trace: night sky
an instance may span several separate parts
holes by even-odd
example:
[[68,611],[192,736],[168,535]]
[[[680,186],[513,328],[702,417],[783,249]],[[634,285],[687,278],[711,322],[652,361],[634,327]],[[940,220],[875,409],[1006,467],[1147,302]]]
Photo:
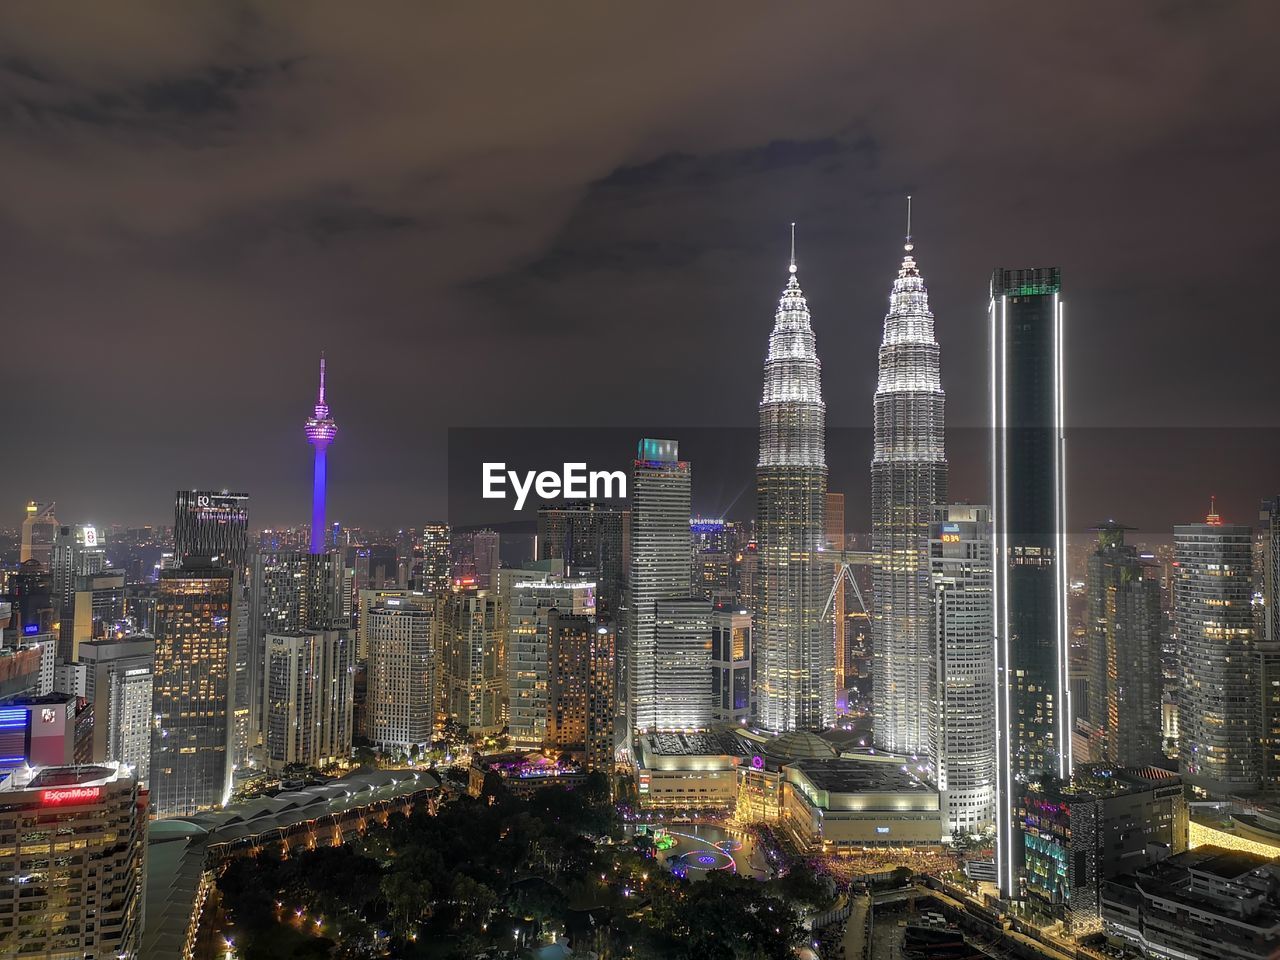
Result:
[[[341,430],[330,454],[331,515],[351,525],[418,525],[447,511],[446,430],[469,427],[618,427],[619,447],[598,457],[619,462],[647,428],[733,428],[751,439],[768,332],[786,274],[788,221],[798,221],[799,275],[813,312],[833,446],[869,425],[883,315],[901,252],[906,193],[914,194],[916,251],[936,313],[950,426],[977,427],[986,422],[985,290],[993,266],[1061,265],[1068,311],[1069,422],[1087,437],[1072,465],[1073,508],[1085,526],[1105,512],[1153,529],[1199,517],[1216,492],[1227,520],[1253,520],[1259,495],[1280,492],[1275,269],[1280,208],[1280,76],[1275,3],[438,4],[12,4],[0,11],[0,230],[7,455],[0,477],[0,525],[17,524],[26,499],[57,500],[63,521],[169,522],[177,486],[228,487],[249,492],[254,526],[306,521],[310,459],[302,434],[322,348],[329,356],[331,407]],[[866,459],[853,445],[832,452],[833,486],[849,492],[851,527],[865,507]],[[980,442],[952,444],[955,495],[984,500]],[[701,476],[695,461],[695,505],[718,509],[735,480]]]

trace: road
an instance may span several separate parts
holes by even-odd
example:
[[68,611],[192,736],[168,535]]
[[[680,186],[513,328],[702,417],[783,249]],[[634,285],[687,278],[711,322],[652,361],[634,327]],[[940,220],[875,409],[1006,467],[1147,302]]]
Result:
[[865,940],[867,914],[871,904],[870,894],[853,894],[853,901],[850,915],[846,925],[843,943],[845,960],[864,960],[866,947]]

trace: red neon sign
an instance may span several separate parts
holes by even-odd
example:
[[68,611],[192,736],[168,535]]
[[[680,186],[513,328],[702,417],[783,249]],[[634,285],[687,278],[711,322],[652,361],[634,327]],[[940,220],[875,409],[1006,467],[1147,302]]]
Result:
[[41,805],[57,805],[92,802],[100,799],[101,787],[72,787],[74,788],[52,789],[43,790],[41,794]]

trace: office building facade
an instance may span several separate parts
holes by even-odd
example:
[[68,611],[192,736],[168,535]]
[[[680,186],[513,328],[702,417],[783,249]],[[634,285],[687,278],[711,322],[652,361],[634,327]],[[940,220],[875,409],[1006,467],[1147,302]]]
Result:
[[691,464],[680,460],[676,440],[642,439],[632,468],[631,499],[631,571],[628,598],[630,621],[627,638],[628,713],[633,730],[657,729],[662,719],[659,712],[660,687],[657,666],[657,603],[671,597],[688,597],[691,592],[691,546],[689,522],[691,514]]
[[0,874],[13,884],[14,893],[0,899],[0,955],[12,957],[73,958],[80,960],[113,960],[136,957],[140,946],[147,814],[137,779],[126,768],[114,766],[53,766],[15,772],[0,782],[0,837]]
[[433,738],[438,699],[436,635],[434,629],[438,598],[418,595],[410,597],[385,596],[366,609],[362,626],[368,647],[366,705],[369,739],[382,750],[408,752],[414,745],[421,749],[429,746]]
[[993,580],[990,511],[986,506],[949,505],[932,507],[929,529],[929,563],[933,599],[932,624],[933,644],[930,653],[930,697],[927,709],[928,751],[945,814],[947,833],[979,834],[994,824],[995,812],[996,747],[992,585]]
[[711,721],[716,724],[746,724],[754,714],[754,678],[753,621],[749,610],[732,605],[719,604],[713,608],[711,616],[711,680],[712,694]]
[[248,561],[248,495],[229,491],[193,490],[179,490],[175,498],[174,547],[175,561],[179,565],[189,557],[219,558],[223,564],[241,570]]
[[232,769],[231,745],[235,690],[233,679],[237,581],[234,570],[191,558],[179,569],[162,572],[156,606],[155,669],[153,688],[150,791],[152,808],[156,816],[185,816],[223,804],[230,793]]
[[156,644],[154,638],[146,635],[133,635],[119,640],[94,640],[81,645],[80,655],[86,666],[86,697],[92,702],[94,714],[94,737],[93,758],[95,762],[112,761],[124,764],[135,770],[138,779],[146,782],[150,775],[151,728]]
[[991,280],[989,311],[991,371],[991,463],[996,673],[997,775],[997,874],[1001,892],[1009,898],[1021,895],[1022,832],[1016,813],[1022,785],[1047,772],[1066,780],[1071,775],[1071,716],[1068,685],[1069,627],[1067,613],[1066,526],[1063,339],[1064,331],[1059,268],[996,269]]
[[1260,679],[1256,657],[1253,610],[1252,529],[1246,525],[1226,524],[1212,511],[1204,523],[1175,526],[1174,621],[1181,674],[1179,681],[1179,767],[1184,778],[1196,791],[1215,798],[1255,790],[1261,777],[1259,743],[1261,731]]

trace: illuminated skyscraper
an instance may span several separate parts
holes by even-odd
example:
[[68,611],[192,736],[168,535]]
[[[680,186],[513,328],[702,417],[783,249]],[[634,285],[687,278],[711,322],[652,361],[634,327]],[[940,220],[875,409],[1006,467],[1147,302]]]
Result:
[[267,768],[279,773],[292,764],[319,767],[348,757],[351,753],[354,662],[354,643],[348,630],[308,630],[267,635],[263,681],[263,754]]
[[554,662],[549,646],[549,613],[556,609],[562,615],[596,616],[596,584],[594,580],[566,577],[557,572],[564,569],[563,561],[553,560],[535,564],[543,569],[515,570],[504,569],[494,574],[500,602],[505,638],[505,664],[509,703],[508,708],[509,736],[514,747],[537,749],[544,744],[547,734],[549,668]]
[[496,531],[485,529],[472,533],[472,547],[476,584],[481,589],[487,590],[495,585],[494,575],[501,565],[500,556],[500,536]]
[[[15,840],[0,846],[0,873],[10,880],[15,896],[0,898],[0,956],[36,958],[73,957],[82,960],[115,960],[139,957],[145,880],[144,863],[147,829],[145,800],[140,794],[138,779],[123,766],[97,765],[22,767],[0,782],[0,833]],[[43,851],[33,850],[43,842]]]
[[1110,520],[1096,528],[1099,544],[1088,560],[1086,584],[1088,658],[1087,719],[1100,738],[1101,751],[1093,759],[1134,767],[1162,762],[1161,727],[1161,628],[1163,619],[1158,568],[1141,557],[1136,548],[1124,543],[1125,527]]
[[448,523],[431,522],[424,525],[422,531],[422,545],[423,561],[420,588],[426,594],[435,596],[449,589],[451,564],[451,532]]
[[1001,891],[1007,896],[1019,896],[1023,844],[1019,809],[1023,783],[1048,772],[1066,781],[1072,770],[1068,681],[1069,628],[1067,606],[1063,329],[1059,268],[996,269],[991,280],[989,308],[991,370],[993,537],[996,679],[997,795],[997,870]]
[[460,587],[451,591],[438,602],[438,618],[435,625],[440,661],[440,679],[445,717],[467,729],[472,736],[496,736],[504,725],[503,708],[508,694],[504,669],[504,639],[500,628],[497,593],[472,587]]
[[874,620],[872,625],[874,734],[877,745],[894,752],[920,755],[928,750],[929,671],[933,649],[930,624],[931,594],[928,549],[931,506],[946,503],[947,471],[944,442],[945,399],[940,380],[939,350],[926,288],[913,255],[909,224],[905,255],[892,289],[879,356],[879,376],[874,401],[874,450],[872,464],[872,546],[876,561],[873,571]]
[[548,690],[544,745],[546,749],[571,754],[583,760],[588,770],[612,770],[614,724],[614,635],[610,625],[593,614],[569,614],[553,608],[548,615]]
[[305,431],[308,441],[314,448],[313,497],[310,548],[311,553],[325,553],[327,530],[326,524],[327,448],[336,436],[337,428],[325,400],[325,360],[323,355],[320,361],[320,378],[318,399],[311,416],[306,420]]
[[989,507],[965,505],[940,505],[933,507],[930,526],[929,557],[933,594],[933,649],[930,656],[929,753],[947,822],[946,832],[979,833],[992,825],[994,817],[995,771],[995,744],[991,529]]
[[388,596],[377,599],[364,613],[362,628],[368,639],[368,688],[367,701],[369,737],[380,749],[406,751],[415,746],[425,748],[432,742],[439,691],[437,683],[437,657],[433,627],[437,613],[438,598],[420,595]]
[[24,563],[30,560],[37,560],[47,572],[51,566],[53,544],[58,531],[59,525],[54,513],[55,503],[44,504],[36,501],[31,501],[27,504],[25,517],[22,526],[22,534],[20,562]]
[[677,440],[641,439],[632,472],[631,497],[631,527],[630,626],[628,632],[628,713],[634,730],[653,730],[661,725],[657,652],[657,602],[672,597],[687,598],[691,591],[691,544],[689,523],[691,511],[691,464],[680,460]]
[[237,583],[233,569],[190,557],[181,569],[162,572],[157,599],[150,786],[152,808],[157,816],[185,816],[226,803],[231,788],[231,743],[235,688],[232,678]]
[[248,544],[247,514],[248,498],[247,494],[224,491],[198,490],[179,490],[175,498],[174,551],[176,563],[180,565],[188,556],[203,557],[219,557],[223,563],[241,571],[247,562]]
[[1200,793],[1215,798],[1254,791],[1260,778],[1260,692],[1252,605],[1253,539],[1250,526],[1225,524],[1214,510],[1203,523],[1175,526],[1174,618],[1181,675],[1179,681],[1179,767],[1185,781]]
[[834,640],[829,626],[824,629],[820,613],[831,583],[817,557],[826,539],[825,517],[827,470],[825,455],[825,407],[821,393],[821,372],[808,306],[797,280],[793,236],[790,276],[779,301],[765,363],[762,397],[759,409],[759,455],[757,469],[757,504],[758,584],[756,588],[757,698],[759,723],[769,730],[822,729],[835,721]]

